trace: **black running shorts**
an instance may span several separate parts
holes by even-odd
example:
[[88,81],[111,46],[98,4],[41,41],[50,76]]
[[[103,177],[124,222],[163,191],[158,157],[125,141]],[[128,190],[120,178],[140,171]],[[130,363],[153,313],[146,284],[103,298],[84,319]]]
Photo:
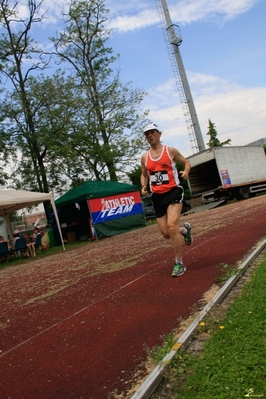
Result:
[[182,203],[184,198],[184,191],[182,187],[183,186],[178,186],[165,193],[161,194],[157,194],[153,193],[152,196],[152,200],[154,205],[155,213],[156,217],[159,218],[163,216],[167,213],[167,209],[170,204],[178,203]]

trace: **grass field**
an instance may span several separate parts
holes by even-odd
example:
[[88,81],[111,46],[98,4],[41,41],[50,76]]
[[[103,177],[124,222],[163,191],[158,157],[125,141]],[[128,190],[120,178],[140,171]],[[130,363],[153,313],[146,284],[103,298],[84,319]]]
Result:
[[[239,399],[247,397],[266,397],[266,276],[266,255],[264,251],[260,264],[253,270],[247,282],[239,295],[229,307],[222,319],[213,315],[209,315],[200,323],[199,334],[208,336],[201,351],[197,351],[189,349],[178,353],[175,360],[168,371],[164,381],[163,388],[153,395],[152,399],[226,399],[230,398]],[[167,337],[166,341],[171,339]]]

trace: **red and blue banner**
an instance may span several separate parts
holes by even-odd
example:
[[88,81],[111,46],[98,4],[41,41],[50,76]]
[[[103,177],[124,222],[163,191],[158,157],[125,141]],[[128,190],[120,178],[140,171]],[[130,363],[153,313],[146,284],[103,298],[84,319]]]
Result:
[[229,171],[227,170],[223,170],[219,171],[221,172],[222,182],[223,180],[223,185],[226,189],[227,188],[231,187],[231,182],[229,174]]
[[125,217],[144,213],[141,201],[140,193],[137,191],[133,192],[120,194],[88,200],[89,207],[91,212],[92,220],[94,224],[97,224]]

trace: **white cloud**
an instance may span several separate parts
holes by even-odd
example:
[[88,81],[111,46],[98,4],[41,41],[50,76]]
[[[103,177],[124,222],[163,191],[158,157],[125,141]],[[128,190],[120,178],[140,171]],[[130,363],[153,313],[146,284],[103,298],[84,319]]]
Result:
[[201,120],[207,120],[205,125],[207,128],[207,122],[209,117],[215,123],[220,141],[223,141],[230,137],[232,141],[232,145],[244,145],[255,140],[266,136],[265,127],[266,121],[265,108],[263,104],[266,97],[266,88],[256,87],[258,88],[232,87],[232,91],[220,91],[212,94],[212,96],[202,96],[198,98],[198,114]]
[[[266,136],[265,126],[266,126],[265,102],[266,94],[266,88],[261,87],[249,88],[231,84],[230,82],[215,76],[207,76],[199,74],[188,74],[189,81],[192,83],[193,88],[192,93],[202,133],[204,143],[208,143],[208,138],[207,134],[209,117],[215,125],[220,142],[230,139],[232,140],[231,145],[245,145],[253,141]],[[174,80],[171,79],[164,84],[148,90],[149,95],[144,102],[144,107],[150,110],[149,118],[157,124],[163,131],[163,139],[165,143],[177,147],[185,156],[192,155],[192,149],[189,134]]]
[[[215,123],[220,141],[231,138],[233,145],[243,145],[265,136],[266,116],[265,109],[266,87],[244,87],[231,82],[218,76],[187,72],[188,78],[200,123],[204,142],[208,141],[207,131],[209,118]],[[159,125],[163,132],[163,139],[166,144],[176,146],[186,156],[191,155],[191,144],[176,85],[173,78],[162,84],[146,90],[149,94],[143,104],[143,109],[150,109],[149,118]],[[260,0],[178,0],[167,0],[168,5],[173,23],[187,24],[199,21],[206,21],[220,24],[227,20],[234,18],[250,10]],[[157,24],[159,20],[155,1],[145,0],[106,0],[106,8],[110,8],[109,21],[109,26],[114,28],[119,32],[129,32]],[[62,8],[69,3],[64,0],[44,0],[42,7],[42,13],[48,9],[44,26],[49,23],[51,28],[55,26],[60,27],[58,19],[62,18],[61,14]],[[237,54],[236,58],[228,59],[225,52],[224,60],[232,69],[232,79],[234,74],[240,74],[242,70],[237,70],[239,63],[239,56],[243,56],[243,64],[247,53],[246,47],[244,53]],[[260,70],[264,64],[260,61],[256,64],[256,71]],[[218,75],[221,69],[214,67],[213,71]],[[135,68],[140,70],[140,75],[145,73],[137,64]],[[25,15],[25,8],[21,7],[21,15]],[[197,60],[192,67],[197,70]],[[144,50],[139,45],[138,51]],[[53,31],[49,34],[49,36],[55,35]],[[263,45],[259,51],[263,52]],[[233,61],[237,64],[232,66]]]
[[28,11],[28,7],[26,5],[18,4],[16,11],[18,12],[19,17],[23,19],[28,17],[29,13]]
[[[168,0],[167,4],[169,9],[170,15],[173,23],[178,23],[187,24],[203,20],[218,23],[234,18],[252,8],[252,7],[261,0],[219,0],[215,1],[211,0],[182,0],[177,2],[176,0]],[[122,32],[130,31],[144,27],[153,25],[158,23],[159,19],[156,4],[157,1],[151,2],[132,0],[120,2],[116,0],[108,0],[107,4],[110,10],[110,27]],[[159,7],[161,7],[160,1],[158,1]]]
[[[68,8],[68,3],[63,0],[56,0],[58,1],[50,0],[43,0],[36,3],[37,7],[35,11],[35,16],[42,19],[41,23],[32,24],[32,29],[37,29],[37,31],[40,27],[43,29],[47,29],[47,25],[48,26],[58,25],[59,21],[62,20],[62,11],[67,12]],[[19,2],[15,2],[17,3],[14,9],[17,14],[17,18],[22,20],[26,20],[30,15],[29,7],[25,4],[19,4]]]
[[114,29],[115,29],[121,32],[125,32],[134,30],[158,23],[158,17],[156,11],[157,10],[143,10],[145,11],[141,11],[138,15],[135,15],[119,16],[113,19],[111,17],[111,20],[109,24],[109,28]]
[[178,23],[189,23],[204,20],[214,21],[218,19],[231,19],[247,11],[255,5],[259,0],[222,0],[218,1],[208,0],[198,0],[196,1],[192,0],[188,1],[186,0],[182,0],[178,2],[178,4],[174,1],[168,1],[168,4],[172,19],[173,20],[178,21]]
[[[203,20],[208,20],[214,22],[231,19],[249,10],[257,3],[261,0],[203,0],[181,0],[177,2],[176,0],[168,0],[167,4],[170,12],[171,18],[174,23],[180,23],[185,24]],[[108,23],[110,27],[122,32],[130,31],[157,24],[159,20],[156,4],[157,1],[126,0],[106,0],[105,4],[106,8],[110,10]],[[43,22],[44,25],[54,23],[58,23],[58,19],[62,19],[62,10],[67,11],[69,4],[64,0],[44,0],[40,8],[39,15],[45,15]],[[28,7],[18,3],[17,10],[19,13],[19,17],[24,18],[28,16]],[[158,1],[159,6],[160,8],[160,1]]]

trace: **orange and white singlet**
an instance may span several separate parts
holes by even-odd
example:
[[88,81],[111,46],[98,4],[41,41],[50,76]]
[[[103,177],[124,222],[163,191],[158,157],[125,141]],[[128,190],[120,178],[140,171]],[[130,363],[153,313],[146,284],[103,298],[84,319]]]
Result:
[[147,153],[145,166],[147,170],[149,175],[150,187],[151,192],[158,194],[161,194],[167,192],[173,188],[179,186],[180,183],[177,170],[176,165],[172,160],[170,156],[168,151],[168,147],[164,144],[160,157],[157,159],[153,159],[150,154],[150,149]]

